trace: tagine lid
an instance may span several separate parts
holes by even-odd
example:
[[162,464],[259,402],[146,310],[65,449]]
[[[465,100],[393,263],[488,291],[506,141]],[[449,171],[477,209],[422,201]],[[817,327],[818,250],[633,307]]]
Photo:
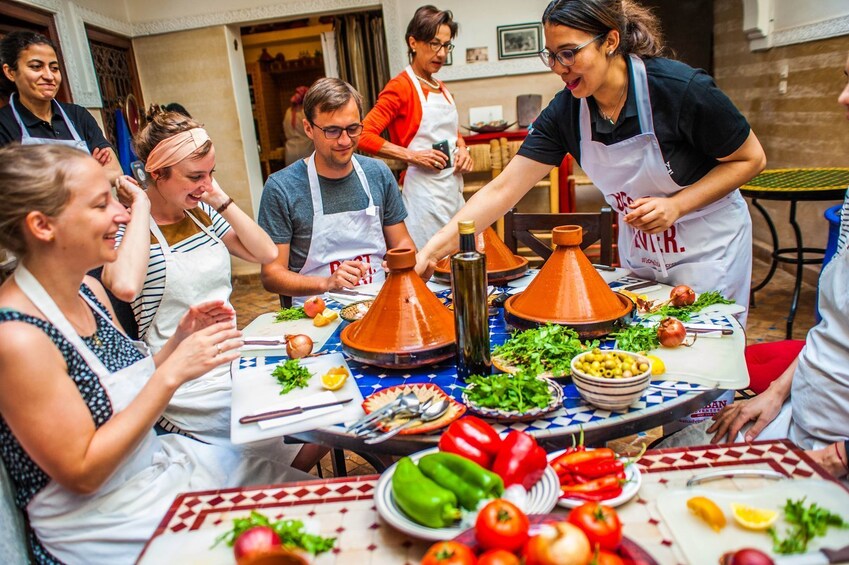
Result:
[[[476,236],[476,245],[478,250],[486,256],[486,269],[488,278],[492,280],[510,276],[514,278],[520,276],[528,269],[528,259],[514,254],[506,245],[491,227],[487,227],[484,231]],[[435,268],[435,274],[441,278],[450,278],[450,256],[439,261]]]
[[505,308],[511,315],[527,320],[538,322],[551,322],[563,324],[585,324],[616,320],[628,314],[631,309],[630,301],[621,299],[608,285],[593,266],[580,247],[583,235],[581,226],[559,226],[552,230],[552,239],[555,249],[534,279],[522,293],[510,297],[505,303]]
[[455,332],[453,314],[427,286],[414,269],[416,262],[415,251],[410,249],[392,249],[387,252],[386,259],[389,272],[381,289],[368,311],[362,319],[352,323],[343,329],[340,337],[343,345],[362,352],[383,353],[398,353],[427,352],[452,346],[455,342]]

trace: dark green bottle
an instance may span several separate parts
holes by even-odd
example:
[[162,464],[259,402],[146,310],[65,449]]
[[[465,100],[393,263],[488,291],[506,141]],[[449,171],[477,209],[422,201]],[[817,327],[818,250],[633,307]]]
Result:
[[491,368],[488,315],[486,266],[485,255],[477,251],[475,243],[475,228],[474,221],[458,221],[460,237],[460,249],[451,259],[451,276],[457,350],[457,367],[458,375],[462,380],[473,374],[486,375],[491,374]]

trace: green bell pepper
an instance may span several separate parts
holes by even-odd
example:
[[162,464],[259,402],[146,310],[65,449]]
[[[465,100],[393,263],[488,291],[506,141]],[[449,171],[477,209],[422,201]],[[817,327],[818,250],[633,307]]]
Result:
[[457,505],[457,498],[453,492],[442,487],[424,475],[412,460],[408,457],[403,457],[397,462],[392,479],[392,493],[395,501],[400,509],[412,520],[418,524],[433,528],[443,528],[453,525],[460,517],[460,511]]
[[438,485],[449,490],[455,494],[462,507],[473,511],[481,500],[498,497],[503,493],[504,487],[502,479],[497,475],[485,469],[477,463],[466,458],[452,453],[439,452],[427,455],[421,458],[418,463],[420,471]]

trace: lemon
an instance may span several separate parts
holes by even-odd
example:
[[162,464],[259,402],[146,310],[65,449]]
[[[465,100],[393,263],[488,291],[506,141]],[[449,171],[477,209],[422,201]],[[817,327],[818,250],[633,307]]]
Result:
[[690,511],[708,524],[713,529],[717,532],[721,531],[726,526],[726,519],[724,513],[715,502],[708,498],[702,496],[699,496],[688,499],[687,506]]
[[332,368],[325,374],[321,378],[322,385],[325,389],[333,391],[340,390],[344,385],[348,377],[348,372],[344,366],[340,366]]
[[665,365],[663,361],[658,357],[654,355],[645,355],[650,360],[651,364],[651,372],[653,376],[660,375],[666,372]]
[[334,320],[338,318],[338,313],[331,309],[325,309],[324,311],[317,315],[313,318],[313,322],[314,326],[319,327],[326,326]]
[[778,511],[755,508],[737,503],[731,503],[733,517],[737,523],[747,529],[754,530],[765,530],[777,521]]

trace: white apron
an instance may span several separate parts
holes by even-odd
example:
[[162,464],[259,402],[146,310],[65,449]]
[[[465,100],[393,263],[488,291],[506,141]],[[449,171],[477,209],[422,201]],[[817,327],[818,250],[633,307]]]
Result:
[[[96,493],[85,495],[72,493],[53,480],[33,498],[27,506],[28,521],[44,547],[59,560],[68,563],[129,563],[134,561],[177,495],[186,491],[223,488],[243,484],[265,484],[289,478],[289,470],[266,461],[239,458],[235,452],[175,435],[158,436],[151,430]],[[155,367],[146,345],[133,341],[134,346],[145,355],[143,360],[112,374],[83,341],[41,285],[22,264],[14,272],[17,284],[33,303],[81,355],[106,391],[113,409],[113,417],[128,406],[152,375]],[[97,306],[81,293],[96,314],[110,320]]]
[[[747,206],[739,191],[735,191],[723,198],[681,218],[663,233],[650,236],[620,221],[618,243],[621,264],[636,275],[671,285],[686,284],[698,292],[716,290],[747,308],[748,304],[752,262],[752,226]],[[624,215],[630,211],[629,204],[642,197],[654,196],[669,197],[682,190],[669,176],[654,129],[645,65],[640,58],[631,55],[633,80],[641,131],[637,136],[609,145],[593,141],[589,108],[585,99],[581,99],[580,120],[581,166],[617,213]],[[745,328],[746,312],[738,317]]]
[[422,249],[432,236],[449,222],[465,203],[463,196],[463,177],[454,173],[453,163],[459,126],[458,113],[452,97],[444,85],[440,85],[444,96],[432,92],[426,97],[412,69],[409,65],[405,70],[417,91],[422,107],[422,118],[418,130],[408,146],[412,151],[420,151],[432,149],[433,144],[444,140],[448,141],[452,165],[437,172],[432,172],[414,165],[408,167],[404,178],[402,196],[408,215],[405,222],[408,230],[417,248]]
[[[368,198],[368,205],[364,210],[350,211],[331,214],[324,214],[319,180],[315,164],[315,152],[307,160],[308,175],[313,208],[312,236],[308,253],[300,274],[308,276],[328,277],[346,260],[361,261],[370,265],[370,273],[363,278],[360,284],[366,284],[383,281],[385,277],[382,262],[387,250],[383,228],[382,214],[375,205],[368,180],[356,157],[352,157],[353,167]],[[293,304],[302,305],[306,297],[293,297]]]
[[54,108],[59,112],[66,124],[73,138],[72,140],[62,140],[50,138],[38,138],[32,137],[23,123],[21,118],[15,107],[14,99],[15,95],[14,92],[10,97],[9,102],[12,112],[17,123],[21,130],[22,137],[20,141],[22,145],[53,144],[69,146],[90,154],[90,152],[86,143],[79,135],[70,119],[59,104],[54,99],[51,103],[55,105]]
[[[190,307],[199,303],[212,300],[221,300],[228,302],[232,290],[230,255],[225,243],[191,214],[187,214],[216,245],[206,243],[186,252],[173,253],[164,236],[151,216],[150,230],[160,244],[165,260],[165,287],[160,304],[148,329],[143,337],[154,353],[159,351],[165,343],[175,332],[180,320]],[[176,391],[163,416],[171,424],[199,439],[213,443],[229,445],[230,431],[231,383],[229,368],[226,364],[212,370],[204,376],[184,384]]]

